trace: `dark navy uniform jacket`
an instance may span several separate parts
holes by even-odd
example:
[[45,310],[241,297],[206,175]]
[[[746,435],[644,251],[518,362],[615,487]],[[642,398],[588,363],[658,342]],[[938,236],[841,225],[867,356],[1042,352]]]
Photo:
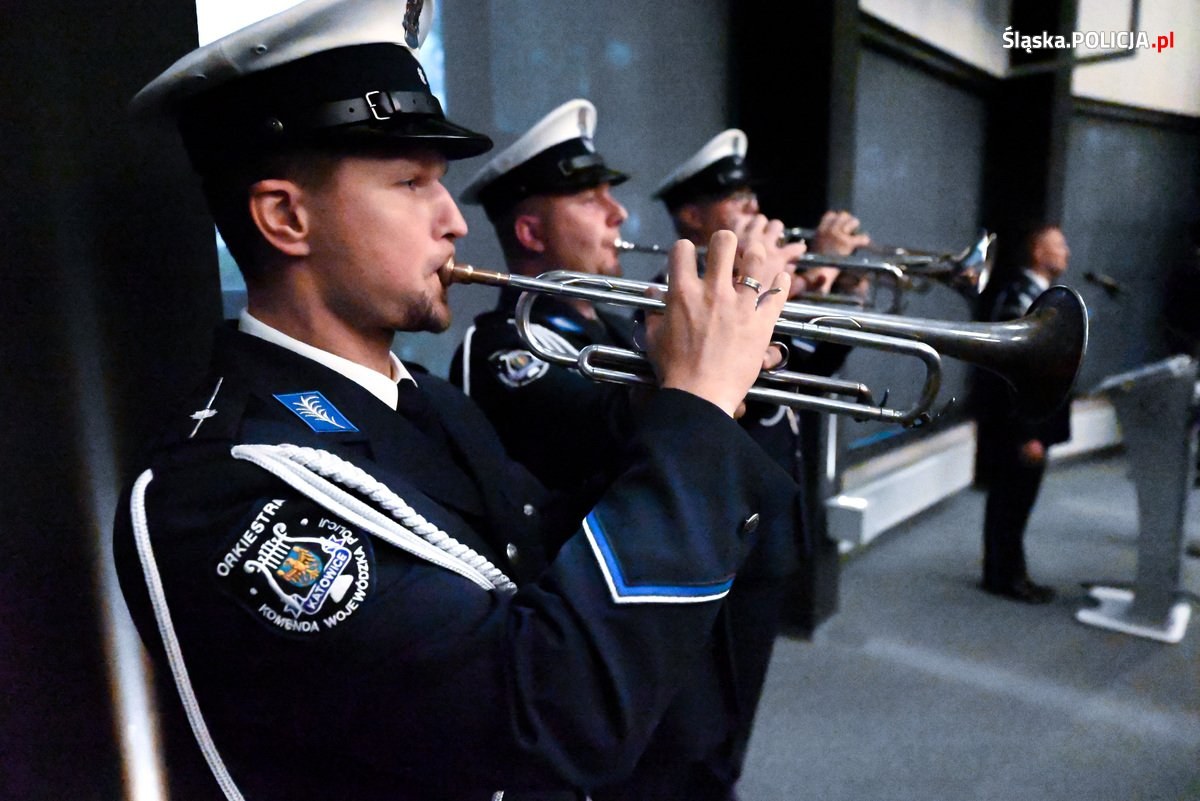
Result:
[[[507,457],[486,420],[460,391],[428,375],[418,376],[428,407],[405,416],[320,364],[243,333],[220,332],[211,374],[124,497],[113,537],[119,576],[134,619],[166,676],[164,640],[187,671],[184,696],[193,695],[214,749],[246,798],[278,798],[301,791],[314,797],[369,799],[491,799],[496,792],[587,790],[622,780],[656,740],[678,734],[659,725],[675,699],[718,684],[713,631],[739,567],[755,541],[756,513],[770,526],[786,515],[787,483],[737,425],[714,406],[683,391],[657,391],[646,403],[623,470],[605,494],[564,529],[541,513],[548,499],[541,486]],[[687,732],[702,750],[725,736],[720,704],[696,704]]]
[[[651,751],[629,784],[596,793],[598,799],[725,796],[737,779],[780,619],[786,582],[796,571],[800,496],[792,473],[796,440],[787,420],[776,420],[778,428],[763,427],[761,418],[742,419],[743,428],[783,470],[772,470],[779,492],[774,501],[792,511],[763,521],[756,546],[742,568],[718,628],[719,685],[678,703],[668,717],[668,725],[694,730],[717,724],[729,731],[729,738],[713,741],[708,754],[694,748],[686,757],[696,761],[688,766],[682,754]],[[512,321],[518,291],[505,290],[496,309],[479,316],[453,359],[450,376],[476,400],[495,426],[508,452],[550,486],[587,488],[600,475],[610,474],[624,465],[631,418],[629,387],[592,381],[574,369],[538,360],[521,340]],[[543,347],[572,354],[592,344],[631,347],[631,327],[622,319],[599,312],[599,319],[584,318],[570,304],[551,298],[540,298],[530,314]],[[695,715],[698,708],[707,716],[718,715],[719,724],[680,723]],[[695,474],[712,472],[716,467],[698,461],[690,468]]]
[[[538,360],[521,340],[512,319],[519,292],[505,288],[496,309],[478,316],[452,361],[449,379],[475,400],[491,420],[510,455],[531,470],[546,486],[556,489],[576,487],[600,473],[607,473],[623,460],[623,446],[633,424],[628,387],[589,380],[576,371]],[[544,296],[535,303],[531,317],[546,347],[574,356],[584,347],[595,344],[628,348],[632,347],[632,322],[599,307],[596,318],[585,317],[567,302]]]
[[[740,420],[743,427],[770,455],[800,483],[804,480],[806,455],[801,453],[801,440],[800,429],[803,413],[795,410],[790,413],[779,405],[748,401],[746,414]],[[818,343],[797,337],[789,337],[781,341],[789,349],[786,369],[818,376],[831,376],[842,366],[849,352],[848,347],[827,343]]]

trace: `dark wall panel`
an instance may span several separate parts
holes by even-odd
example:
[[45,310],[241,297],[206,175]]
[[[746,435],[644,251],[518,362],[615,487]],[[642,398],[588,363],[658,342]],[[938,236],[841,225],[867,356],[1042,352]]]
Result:
[[[499,149],[509,145],[554,106],[578,96],[591,100],[598,109],[597,147],[610,165],[632,176],[613,193],[631,214],[622,231],[626,239],[656,243],[673,242],[674,232],[663,206],[649,197],[662,177],[729,123],[727,96],[727,4],[719,0],[695,0],[685,4],[641,3],[625,0],[598,4],[564,3],[547,0],[447,0],[442,6],[449,118],[491,135]],[[413,359],[444,376],[452,353],[475,316],[495,305],[496,291],[479,287],[455,287],[451,293],[454,324],[447,334],[400,335],[395,348],[402,358]],[[471,233],[459,244],[459,259],[498,270],[505,266],[492,227],[479,207],[463,206]],[[648,279],[665,266],[662,257],[628,254],[622,259],[627,275]],[[456,196],[487,159],[488,155],[454,165],[445,183]]]
[[[926,70],[878,51],[864,48],[859,65],[856,111],[856,161],[852,209],[876,243],[945,251],[960,251],[976,238],[980,229],[986,107],[978,93],[961,88]],[[889,405],[908,405],[914,399],[925,371],[916,360],[860,348],[852,353],[842,374],[867,383],[880,395],[889,390]],[[850,461],[883,447],[876,443],[906,441],[917,433],[882,424],[845,422],[839,425],[839,439]],[[913,316],[950,320],[968,320],[971,314],[967,302],[951,290],[937,284],[924,293],[908,292],[905,313]],[[942,400],[964,399],[966,371],[962,364],[945,359]]]
[[[1189,256],[1188,230],[1200,219],[1200,131],[1186,130],[1080,111],[1072,119],[1069,136],[1063,227],[1073,253],[1067,282],[1079,289],[1089,306],[1091,324],[1089,350],[1077,388],[1086,392],[1106,376],[1167,356],[1162,309],[1169,273]],[[1088,270],[1115,278],[1123,289],[1116,298],[1083,281]]]

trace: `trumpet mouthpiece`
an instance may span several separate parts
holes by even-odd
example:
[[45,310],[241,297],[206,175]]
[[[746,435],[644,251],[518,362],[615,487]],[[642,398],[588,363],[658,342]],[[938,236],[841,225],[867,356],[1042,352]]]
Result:
[[455,282],[455,270],[459,269],[454,260],[454,256],[450,256],[447,260],[438,270],[438,275],[443,286],[448,286]]
[[511,275],[478,268],[468,264],[456,264],[452,256],[438,271],[438,275],[444,286],[448,286],[455,283],[480,283],[495,286],[503,286],[510,283]]
[[659,245],[637,243],[618,238],[612,243],[614,248],[619,251],[650,253],[666,253],[667,251]]

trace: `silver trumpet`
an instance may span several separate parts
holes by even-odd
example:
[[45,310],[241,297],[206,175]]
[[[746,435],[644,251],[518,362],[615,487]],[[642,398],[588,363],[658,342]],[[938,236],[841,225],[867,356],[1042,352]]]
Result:
[[[857,256],[838,256],[806,253],[796,259],[794,263],[818,266],[832,266],[840,269],[879,273],[886,276],[891,281],[892,312],[899,312],[902,304],[902,293],[907,279],[900,264]],[[812,303],[834,304],[861,307],[865,305],[864,299],[858,296],[833,293],[806,293],[801,296]],[[615,248],[620,251],[667,255],[668,249],[655,244],[636,243],[619,238],[613,242]],[[704,254],[708,249],[704,246],[696,246],[697,254]],[[794,241],[785,236],[783,241]]]
[[[828,306],[799,302],[786,303],[774,333],[855,347],[874,348],[918,359],[926,370],[919,398],[908,409],[892,409],[876,404],[869,388],[861,383],[786,370],[763,371],[748,393],[746,399],[914,427],[928,421],[941,384],[941,355],[955,358],[996,373],[1015,390],[1019,412],[1033,419],[1045,418],[1065,400],[1075,380],[1086,349],[1088,326],[1084,301],[1074,290],[1059,285],[1044,292],[1021,319],[994,323],[951,322],[875,313],[831,313]],[[652,312],[663,310],[665,301],[645,295],[649,288],[665,289],[664,285],[560,270],[549,272],[536,278],[484,270],[450,261],[441,270],[442,283],[477,283],[521,289],[514,320],[520,337],[540,360],[577,369],[591,379],[626,384],[655,384],[652,368],[644,353],[601,345],[590,345],[572,354],[541,341],[530,320],[534,302],[543,294]]]
[[[997,235],[983,231],[979,240],[958,253],[938,253],[900,248],[869,248],[848,256],[806,253],[796,259],[796,263],[817,266],[829,266],[848,271],[871,274],[877,279],[882,278],[890,284],[891,306],[888,311],[895,314],[903,309],[903,292],[935,282],[952,288],[969,301],[973,301],[985,288],[990,277],[994,255],[990,249]],[[805,293],[802,297],[808,302],[864,306],[864,299],[851,295]],[[619,238],[614,241],[614,247],[621,251],[666,255],[669,249],[655,244],[635,243]],[[816,237],[816,229],[796,227],[785,229],[781,242],[791,242]],[[703,254],[706,249],[701,245],[696,251]]]

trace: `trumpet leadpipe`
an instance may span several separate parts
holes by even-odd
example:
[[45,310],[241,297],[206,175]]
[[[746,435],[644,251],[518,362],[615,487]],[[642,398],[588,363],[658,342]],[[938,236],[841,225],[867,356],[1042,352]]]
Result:
[[618,278],[609,278],[567,271],[554,271],[535,277],[499,272],[477,268],[472,265],[449,262],[438,270],[443,284],[462,283],[475,283],[501,287],[512,287],[528,293],[543,294],[625,306],[646,310],[661,310],[665,305],[662,300],[638,294],[651,286],[665,287],[658,285]]

